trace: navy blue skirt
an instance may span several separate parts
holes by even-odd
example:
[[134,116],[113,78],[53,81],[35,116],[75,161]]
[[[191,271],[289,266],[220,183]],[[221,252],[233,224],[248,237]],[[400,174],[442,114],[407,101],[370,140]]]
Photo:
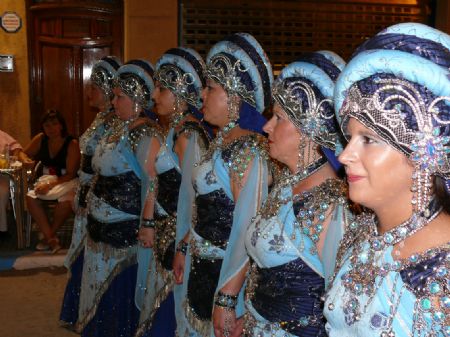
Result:
[[71,276],[68,281],[66,287],[64,295],[63,300],[60,316],[60,321],[68,328],[73,328],[78,319],[78,315],[80,295],[81,283],[83,266],[84,256],[84,249],[83,249],[73,263],[70,268]]
[[102,296],[95,315],[91,321],[85,327],[81,334],[84,337],[133,337],[136,331],[139,319],[139,311],[135,305],[134,300],[137,275],[137,263],[122,271],[119,275],[114,278],[106,292]]
[[150,330],[146,331],[142,337],[174,337],[176,328],[175,309],[174,299],[173,292],[170,292],[165,300],[161,304],[161,305],[154,315],[153,322],[152,326]]

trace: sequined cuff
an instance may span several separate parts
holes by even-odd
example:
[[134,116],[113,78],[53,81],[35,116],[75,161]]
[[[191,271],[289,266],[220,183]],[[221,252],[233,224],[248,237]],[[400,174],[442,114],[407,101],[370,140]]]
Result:
[[188,247],[188,243],[182,240],[177,244],[176,251],[181,253],[185,256],[186,256]]
[[227,310],[233,310],[236,308],[238,296],[237,295],[233,295],[222,293],[220,290],[216,296],[215,294],[214,303],[214,304]]
[[156,224],[156,220],[152,219],[142,219],[141,222],[141,227],[146,228],[150,228],[155,229]]

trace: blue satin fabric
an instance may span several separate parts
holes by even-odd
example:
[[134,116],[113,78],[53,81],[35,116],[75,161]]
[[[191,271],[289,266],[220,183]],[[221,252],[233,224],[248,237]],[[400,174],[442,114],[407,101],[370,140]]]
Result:
[[[264,104],[267,108],[270,104],[271,98],[271,74],[269,74],[267,67],[258,47],[248,40],[248,37],[245,37],[239,34],[234,34],[224,38],[224,41],[229,41],[235,44],[244,50],[250,57],[253,60],[255,67],[260,75],[261,83],[257,83],[262,86],[262,91],[264,95]],[[247,86],[255,86],[254,81],[250,81],[250,84]]]
[[222,189],[205,194],[199,195],[196,198],[195,202],[197,210],[197,222],[194,228],[199,235],[213,244],[222,248],[226,248],[227,241],[230,234],[233,221],[234,201],[230,199]]
[[[161,142],[161,147],[156,159],[155,165],[158,176],[158,183],[159,187],[155,212],[156,216],[162,218],[169,215],[176,216],[181,204],[191,206],[189,191],[192,187],[191,181],[192,175],[193,160],[199,157],[193,154],[200,153],[200,141],[202,129],[197,122],[193,127],[192,122],[186,121],[177,134],[173,128],[169,132],[166,139]],[[139,281],[135,296],[136,304],[141,310],[140,324],[142,328],[150,320],[152,328],[144,332],[144,336],[172,336],[175,332],[175,321],[161,317],[172,317],[175,313],[174,295],[171,291],[164,299],[165,292],[173,288],[172,272],[168,270],[171,265],[171,258],[175,245],[171,245],[167,251],[162,265],[156,266],[162,261],[156,261],[152,250],[140,248],[138,257],[139,263]],[[185,129],[189,137],[188,144],[184,154],[184,162],[180,163],[177,155],[174,151],[175,140]],[[190,225],[187,217],[182,229],[178,228],[178,218],[177,222],[177,239],[180,230],[187,231]],[[163,300],[159,308],[154,306],[158,298]],[[163,267],[164,271],[162,273],[159,267]]]
[[[253,330],[249,336],[256,337],[274,337],[319,336],[325,335],[322,313],[322,304],[320,299],[325,289],[325,278],[332,274],[334,269],[336,252],[347,221],[345,213],[345,208],[341,205],[336,205],[327,232],[321,259],[314,250],[316,244],[296,225],[298,213],[305,200],[298,200],[294,203],[290,201],[280,207],[276,216],[267,218],[259,216],[255,217],[248,227],[245,237],[245,244],[249,255],[256,264],[258,269],[262,273],[257,273],[257,287],[254,292],[246,302],[246,306],[255,323]],[[292,195],[292,189],[288,186],[281,190],[280,200],[290,200]],[[293,320],[297,322],[282,327],[279,323]]]
[[124,337],[133,336],[136,329],[139,317],[139,311],[134,305],[134,290],[136,282],[137,269],[137,265],[135,264],[124,270],[113,280],[105,293],[104,293],[98,306],[95,315],[84,329],[81,335],[83,337]]
[[[138,251],[138,269],[137,282],[134,296],[136,307],[140,310],[139,325],[138,333],[148,333],[147,325],[160,324],[155,321],[155,316],[160,309],[154,306],[158,298],[163,292],[168,283],[167,276],[172,271],[166,271],[166,275],[162,275],[157,266],[160,262],[156,261],[153,249],[146,248],[139,246]],[[168,173],[171,178],[176,177],[175,181],[179,181],[180,169],[179,161],[178,157],[174,151],[174,144],[175,130],[171,127],[165,139],[158,139],[161,146],[156,158],[155,165],[156,172],[158,177],[164,177]],[[164,195],[159,190],[155,206],[155,213],[154,218],[161,218],[171,215],[170,209],[165,209],[158,201],[160,197],[166,207],[173,208],[177,201],[178,191],[170,191],[173,182],[170,178],[171,182],[161,181],[157,181],[163,185]],[[171,327],[167,327],[168,329],[164,332],[164,336],[170,336]],[[172,311],[176,310],[172,307]]]
[[322,146],[321,149],[323,153],[334,170],[335,172],[339,172],[343,167],[343,166],[339,161],[335,153],[335,151]]
[[311,63],[317,66],[321,69],[334,81],[336,80],[339,75],[341,71],[337,65],[329,60],[327,57],[319,52],[315,52],[311,53],[305,53],[300,56],[296,61],[305,62]]
[[274,322],[299,321],[299,318],[315,316],[316,322],[305,327],[294,323],[289,323],[283,326],[284,330],[297,336],[325,336],[325,331],[324,327],[325,321],[322,314],[323,306],[321,299],[324,289],[324,283],[323,278],[312,269],[300,258],[299,258],[288,263],[270,268],[257,268],[258,272],[258,279],[252,304],[259,314],[269,321]]
[[86,233],[86,196],[90,186],[94,173],[92,166],[92,159],[96,146],[107,130],[107,125],[104,119],[110,111],[105,112],[99,112],[90,126],[80,137],[80,151],[82,155],[82,164],[78,173],[80,183],[76,194],[74,226],[73,227],[71,243],[64,262],[65,267],[69,270],[70,277],[67,283],[62,305],[60,316],[60,320],[74,328],[78,318],[82,274],[84,257],[84,248]]
[[[446,257],[450,256],[448,243],[447,247],[442,249],[442,252],[432,255],[428,254],[430,258],[420,261],[421,257],[417,257],[419,261],[408,268],[397,271],[390,271],[385,275],[374,275],[376,286],[374,293],[369,296],[364,293],[357,296],[350,290],[346,289],[344,285],[346,274],[352,268],[350,260],[351,248],[344,256],[345,260],[335,278],[331,289],[327,292],[324,308],[324,314],[327,320],[326,328],[329,337],[356,336],[379,337],[383,331],[392,331],[396,337],[425,337],[432,336],[443,337],[447,336],[448,327],[433,312],[444,311],[443,306],[449,301],[442,298],[448,295],[448,280],[442,272],[449,273],[445,265]],[[393,259],[393,247],[389,246],[380,252],[375,262],[377,267],[384,266],[388,268],[398,262]],[[440,291],[433,296],[429,309],[423,311],[423,294],[427,292],[431,284],[440,282],[441,286]],[[360,243],[364,250],[358,255],[371,254],[366,252],[373,249],[368,241]],[[352,307],[359,308],[360,316],[356,319]],[[425,281],[429,285],[425,288],[421,288]],[[389,315],[394,311],[393,318],[389,320]]]
[[88,155],[83,153],[82,155],[81,153],[81,161],[80,168],[84,173],[91,174],[91,175],[95,173],[94,172],[92,168],[92,155]]
[[[234,201],[228,197],[222,189],[219,189],[206,194],[199,194],[195,201],[197,212],[197,222],[194,228],[195,232],[205,240],[208,240],[213,245],[225,250],[229,238],[233,222]],[[189,276],[187,298],[192,309],[201,319],[210,320],[213,306],[213,299],[219,278],[222,263],[222,259],[204,259],[200,257],[195,257],[191,263],[191,271]]]
[[255,108],[245,101],[241,100],[241,104],[238,123],[241,128],[244,129],[256,132],[260,134],[264,134],[263,127],[267,121],[261,114]]
[[172,291],[167,297],[161,304],[159,309],[155,314],[153,322],[152,328],[144,333],[142,336],[145,337],[169,337],[175,335],[175,330],[176,324],[174,308],[174,296]]
[[[206,300],[206,288],[204,294],[204,301],[209,301],[208,306],[212,308],[212,297],[233,277],[245,266],[248,260],[244,243],[244,234],[251,217],[255,215],[261,203],[267,195],[267,168],[265,160],[260,156],[258,148],[252,149],[251,153],[253,160],[248,172],[248,178],[240,193],[238,200],[234,200],[233,194],[231,190],[231,177],[230,166],[237,163],[232,163],[227,160],[230,151],[239,151],[243,149],[250,149],[250,140],[257,135],[251,135],[248,139],[244,137],[224,150],[216,150],[210,159],[202,162],[194,168],[192,181],[197,195],[204,196],[211,193],[223,193],[220,199],[228,198],[234,202],[232,224],[226,246],[216,246],[207,239],[196,233],[195,228],[191,226],[191,244],[195,245],[200,254],[196,257],[186,256],[184,280],[183,285],[177,289],[177,333],[181,336],[214,336],[210,319],[211,312],[205,309],[205,320],[193,314],[188,299],[188,290],[186,286],[190,281],[192,271],[191,267],[198,268],[194,260],[206,264],[199,269],[211,267],[214,273],[204,273],[196,275],[197,281],[202,277],[208,282],[208,295]],[[243,289],[239,295],[236,311],[237,316],[242,316],[244,312]],[[222,226],[222,221],[229,222],[228,218],[213,223]],[[210,260],[215,260],[218,265],[217,269],[212,265]],[[221,208],[224,204],[218,203],[216,207]],[[202,284],[205,289],[205,282],[198,282],[197,284]],[[197,216],[197,221],[203,222]],[[217,231],[217,237],[222,235]]]
[[[158,182],[158,190],[157,201],[160,206],[164,209],[164,214],[168,214],[171,216],[176,216],[176,212],[178,200],[178,196],[180,187],[181,179],[181,175],[179,171],[174,168],[170,169],[170,170],[157,174]],[[158,208],[156,211],[158,212]]]
[[423,57],[445,68],[450,68],[450,50],[440,43],[427,39],[416,36],[396,33],[386,33],[377,35],[363,43],[354,53],[353,57],[364,51],[377,49],[396,50],[402,51]]
[[84,250],[82,250],[76,259],[72,264],[69,271],[70,277],[67,283],[64,294],[62,306],[60,314],[60,321],[67,325],[71,328],[74,328],[76,323],[78,319],[78,315],[80,296],[82,273],[84,257]]
[[[79,320],[77,328],[85,336],[132,336],[138,320],[138,312],[134,305],[133,296],[136,283],[136,276],[137,270],[136,261],[137,245],[131,245],[118,249],[111,245],[101,242],[96,243],[88,237],[85,250],[80,301]],[[151,126],[144,124],[130,131],[126,124],[122,127],[112,130],[106,134],[98,144],[93,159],[92,164],[96,174],[104,176],[117,176],[131,171],[140,180],[141,188],[136,200],[132,201],[142,204],[146,197],[148,186],[148,177],[144,169],[151,137]],[[100,199],[91,191],[88,195],[88,214],[99,222],[113,225],[122,222],[130,222],[135,223],[140,217],[140,211],[136,214],[127,213],[120,210]],[[139,137],[132,148],[129,139],[131,133]],[[118,189],[121,195],[128,193],[126,189]]]
[[71,264],[76,260],[84,244],[84,240],[86,233],[86,214],[85,210],[86,206],[86,196],[90,186],[94,173],[92,166],[92,159],[95,149],[108,128],[105,118],[112,111],[108,111],[104,112],[99,112],[90,126],[80,137],[79,141],[80,145],[80,150],[82,158],[80,170],[78,171],[79,181],[79,186],[77,190],[75,201],[75,216],[71,244],[65,260],[64,265],[69,269]]
[[113,176],[108,176],[98,175],[96,183],[93,189],[93,194],[100,199],[117,209],[124,212],[135,215],[140,215],[142,204],[140,199],[141,189],[141,182],[134,172],[129,171],[124,173]]

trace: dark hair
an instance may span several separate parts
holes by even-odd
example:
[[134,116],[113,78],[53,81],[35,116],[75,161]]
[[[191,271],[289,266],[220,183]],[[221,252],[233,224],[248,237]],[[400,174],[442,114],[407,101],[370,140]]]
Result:
[[436,176],[434,182],[435,193],[437,198],[438,203],[443,207],[443,211],[448,214],[450,215],[450,198],[446,191],[443,178]]
[[61,134],[62,137],[66,137],[68,134],[66,122],[64,118],[60,112],[58,110],[54,109],[48,109],[41,119],[41,121],[40,126],[42,131],[45,134],[43,126],[44,123],[51,120],[55,120],[55,119],[60,123],[62,127]]

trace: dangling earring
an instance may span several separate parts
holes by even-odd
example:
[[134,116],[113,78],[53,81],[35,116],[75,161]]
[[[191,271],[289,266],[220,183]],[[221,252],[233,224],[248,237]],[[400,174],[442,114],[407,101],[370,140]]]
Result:
[[298,148],[298,155],[296,167],[297,168],[297,172],[299,172],[303,170],[305,166],[305,156],[306,140],[304,136],[302,135],[300,135],[300,140]]
[[174,127],[180,123],[184,116],[184,111],[182,111],[181,104],[181,100],[176,94],[175,96],[175,100],[173,110],[174,110],[171,117],[171,123],[172,127]]
[[139,103],[136,101],[134,101],[133,108],[134,115],[133,113],[132,119],[137,119],[135,118],[139,117],[139,113],[140,107]]
[[429,170],[427,168],[423,170],[419,167],[415,167],[412,178],[413,182],[411,190],[413,193],[413,197],[411,202],[413,206],[413,212],[417,214],[421,214],[426,217],[429,217],[430,215],[429,205],[431,201],[432,191],[432,177]]
[[240,101],[237,95],[230,95],[229,94],[227,103],[228,109],[228,117],[229,121],[228,123],[223,129],[224,134],[225,134],[229,133],[232,129],[238,125]]

